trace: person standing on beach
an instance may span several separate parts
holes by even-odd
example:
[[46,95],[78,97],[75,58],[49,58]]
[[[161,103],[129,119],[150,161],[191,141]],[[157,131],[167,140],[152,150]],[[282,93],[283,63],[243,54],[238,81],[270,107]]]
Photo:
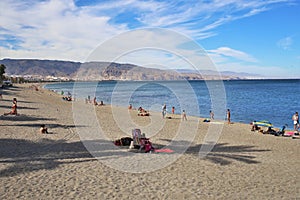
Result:
[[165,103],[162,107],[162,117],[165,118],[166,114],[166,110],[167,112],[166,108],[166,104]]
[[295,112],[295,113],[292,118],[294,126],[294,130],[297,131],[299,127],[299,117],[298,112]]
[[214,114],[210,109],[210,119],[213,120],[214,118]]
[[231,116],[230,109],[227,109],[227,116],[226,117],[229,125],[231,122]]
[[93,103],[96,107],[98,105],[96,97],[94,97],[93,99]]
[[174,116],[175,111],[175,107],[173,105],[172,109],[172,113]]
[[187,121],[187,118],[185,110],[183,110],[182,115],[182,121],[185,121],[183,120]]

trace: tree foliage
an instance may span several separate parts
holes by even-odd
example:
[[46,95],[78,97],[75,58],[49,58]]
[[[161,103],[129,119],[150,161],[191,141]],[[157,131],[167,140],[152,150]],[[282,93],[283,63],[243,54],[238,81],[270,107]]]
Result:
[[0,66],[0,82],[2,82],[4,80],[5,76],[4,77],[6,67],[4,66],[6,65],[2,64]]

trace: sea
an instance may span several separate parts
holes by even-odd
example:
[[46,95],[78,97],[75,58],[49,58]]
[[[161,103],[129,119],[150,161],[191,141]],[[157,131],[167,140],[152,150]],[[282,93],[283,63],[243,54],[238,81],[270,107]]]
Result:
[[276,127],[280,128],[281,126],[286,125],[291,129],[293,129],[292,116],[296,111],[300,113],[300,79],[282,80],[231,80],[221,81],[213,80],[205,81],[201,80],[189,81],[110,81],[88,82],[69,82],[53,83],[45,85],[45,88],[64,95],[72,95],[78,101],[84,101],[89,98],[92,100],[95,96],[98,102],[102,101],[106,104],[110,104],[118,106],[129,106],[130,103],[135,108],[142,107],[147,110],[161,112],[163,104],[167,104],[167,112],[170,113],[173,106],[175,108],[175,113],[179,114],[184,110],[189,115],[208,119],[210,110],[215,113],[215,119],[225,120],[227,109],[230,109],[232,122],[250,123],[253,121],[266,120],[272,123]]

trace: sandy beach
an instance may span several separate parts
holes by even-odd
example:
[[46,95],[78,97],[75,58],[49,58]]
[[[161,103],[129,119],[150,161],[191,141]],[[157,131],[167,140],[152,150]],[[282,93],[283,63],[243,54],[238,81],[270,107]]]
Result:
[[[202,119],[188,116],[188,120],[182,122],[179,115],[175,115],[170,119],[162,119],[159,113],[151,113],[151,117],[143,117],[137,116],[137,111],[121,107],[112,107],[108,105],[95,107],[90,104],[85,104],[83,100],[78,100],[74,103],[61,100],[61,96],[53,92],[42,89],[42,85],[37,85],[38,91],[29,84],[24,84],[1,90],[3,97],[0,101],[0,199],[7,199],[300,199],[300,179],[299,172],[300,162],[299,158],[300,140],[270,135],[266,135],[250,131],[250,125],[237,123],[231,124],[216,122],[218,128],[222,127],[220,134],[213,137],[212,123],[204,123]],[[128,148],[119,148],[114,146],[112,140],[131,135],[131,130],[134,126],[140,128],[148,136],[156,149],[165,147],[173,152],[155,153],[144,153],[128,152]],[[204,138],[218,138],[211,152],[204,156],[199,156],[200,149],[205,147]],[[10,112],[13,97],[18,98],[18,110],[19,116],[3,116],[3,112]],[[41,124],[45,124],[50,134],[40,134],[39,129]],[[102,135],[98,133],[100,126]]]

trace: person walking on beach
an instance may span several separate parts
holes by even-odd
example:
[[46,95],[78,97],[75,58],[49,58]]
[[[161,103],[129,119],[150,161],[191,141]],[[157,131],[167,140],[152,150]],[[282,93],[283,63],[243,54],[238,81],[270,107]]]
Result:
[[227,109],[227,113],[226,116],[228,124],[232,123],[231,122],[231,116],[230,109]]
[[213,120],[214,118],[214,114],[210,109],[210,119]]
[[166,108],[166,104],[165,103],[162,107],[162,117],[165,118],[166,114],[166,110],[167,112]]
[[299,117],[298,112],[295,112],[295,113],[292,117],[293,122],[294,126],[294,130],[297,131],[299,127]]
[[187,118],[185,110],[183,110],[182,115],[182,121],[185,121],[183,120],[187,121]]

